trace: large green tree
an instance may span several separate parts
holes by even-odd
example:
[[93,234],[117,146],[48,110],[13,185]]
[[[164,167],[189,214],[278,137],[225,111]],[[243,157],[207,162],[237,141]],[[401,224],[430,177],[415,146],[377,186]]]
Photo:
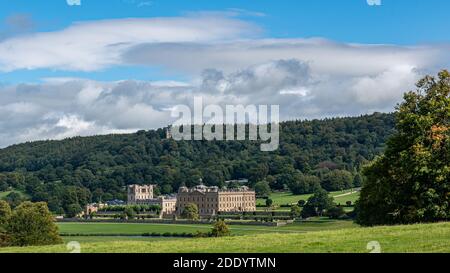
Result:
[[11,209],[9,205],[6,201],[0,200],[0,233],[3,227],[4,228],[11,216]]
[[211,233],[213,237],[221,237],[230,235],[231,232],[230,231],[227,225],[223,220],[220,220],[216,222],[213,227]]
[[256,183],[254,188],[255,188],[256,195],[259,197],[267,197],[270,195],[271,191],[271,189],[268,182],[264,181],[259,181],[261,182]]
[[181,215],[183,218],[191,220],[198,220],[199,218],[199,212],[198,207],[197,205],[193,203],[188,203],[184,208]]
[[8,245],[18,246],[37,245],[49,245],[63,243],[58,233],[58,229],[55,223],[52,215],[49,211],[46,203],[42,202],[36,203],[32,203],[27,201],[15,208],[6,226],[6,232],[9,237]]
[[351,173],[347,171],[343,170],[334,170],[327,173],[325,174],[321,182],[322,187],[326,190],[329,191],[335,191],[347,189],[352,187],[353,185],[353,177]]
[[360,199],[357,203],[358,219],[359,224],[368,225],[425,222],[430,222],[450,219],[450,96],[450,75],[448,71],[441,71],[437,78],[428,75],[417,83],[417,90],[406,93],[404,97],[404,102],[397,107],[396,120],[396,132],[388,141],[384,154],[378,158],[369,166],[365,168],[364,173],[367,179],[363,184]]
[[7,233],[6,232],[6,226],[10,219],[11,215],[11,209],[9,205],[6,201],[0,200],[0,247],[5,246],[7,246],[9,241],[9,237]]
[[303,207],[303,209],[301,213],[302,218],[306,218],[314,216],[322,216],[324,211],[325,211],[334,206],[333,198],[328,195],[328,192],[321,188],[316,190],[314,194],[309,198],[307,202]]

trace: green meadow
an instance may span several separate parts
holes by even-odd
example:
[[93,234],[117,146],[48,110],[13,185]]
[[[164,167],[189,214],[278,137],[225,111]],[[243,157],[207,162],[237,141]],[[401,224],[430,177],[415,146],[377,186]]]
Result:
[[[197,224],[193,225],[185,224],[169,224],[137,223],[58,223],[60,234],[65,235],[113,235],[117,234],[134,236],[141,235],[145,233],[164,233],[168,232],[173,233],[186,233],[207,232],[211,230],[212,225],[204,224]],[[241,225],[230,225],[229,228],[231,231],[232,235],[242,235],[266,233],[299,233],[312,231],[340,229],[345,228],[349,228],[358,226],[351,221],[333,220],[325,218],[313,218],[313,219],[279,227],[269,226]]]
[[[307,201],[307,200],[312,194],[295,195],[290,192],[275,192],[269,196],[273,201],[274,205],[285,205],[296,204],[299,200],[303,200]],[[330,196],[334,198],[335,203],[345,204],[347,201],[351,201],[353,204],[359,197],[359,191],[343,190],[345,191],[339,191],[329,192]],[[265,205],[266,200],[261,198],[257,200],[257,205]]]
[[[86,253],[192,253],[315,253],[338,252],[365,253],[370,252],[369,243],[376,242],[380,247],[380,252],[414,252],[437,252],[450,253],[450,222],[446,223],[422,224],[395,226],[383,226],[370,228],[352,227],[330,230],[302,232],[268,232],[217,238],[198,238],[180,239],[168,238],[164,239],[140,238],[127,239],[108,237],[108,240],[80,240],[81,252]],[[29,252],[33,253],[40,252],[46,253],[67,252],[66,244],[61,245],[26,247],[0,248],[0,252]],[[67,237],[66,240],[78,239],[76,237]]]
[[14,192],[15,193],[19,194],[22,198],[28,199],[31,197],[25,193],[21,191],[15,190],[9,190],[11,191],[6,191],[0,192],[0,199],[2,199],[8,196],[9,194]]

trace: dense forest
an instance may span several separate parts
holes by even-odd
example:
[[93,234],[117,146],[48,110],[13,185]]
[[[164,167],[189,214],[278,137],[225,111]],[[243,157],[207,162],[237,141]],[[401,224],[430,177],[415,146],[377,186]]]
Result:
[[[165,129],[142,131],[133,134],[78,137],[57,141],[39,141],[16,145],[0,150],[0,192],[13,189],[24,192],[34,201],[43,201],[48,202],[50,210],[57,213],[72,213],[78,211],[87,203],[93,201],[105,201],[113,199],[125,199],[126,193],[125,186],[131,184],[153,183],[158,185],[158,191],[163,194],[175,192],[182,185],[193,186],[201,182],[207,185],[226,186],[225,181],[234,179],[248,178],[250,186],[258,188],[259,194],[264,194],[264,188],[271,190],[289,189],[296,193],[304,193],[311,192],[319,186],[327,190],[337,190],[361,185],[362,178],[360,174],[361,167],[383,151],[386,140],[394,132],[394,114],[375,114],[357,117],[337,118],[320,120],[283,122],[280,127],[280,148],[273,152],[261,152],[259,143],[248,141],[175,141],[167,138]],[[236,186],[231,183],[228,187]]]

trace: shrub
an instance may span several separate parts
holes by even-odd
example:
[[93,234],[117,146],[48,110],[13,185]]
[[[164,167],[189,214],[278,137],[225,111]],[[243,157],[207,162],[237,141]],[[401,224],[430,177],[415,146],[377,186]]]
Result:
[[42,202],[36,203],[24,202],[13,211],[10,219],[6,227],[6,231],[9,237],[9,244],[13,246],[44,245],[58,244],[63,242],[58,233],[58,229],[55,223],[52,215],[49,211],[46,203]]
[[327,211],[327,216],[332,219],[337,219],[341,218],[345,215],[345,211],[344,211],[343,207],[337,206],[330,208]]
[[210,233],[200,232],[202,231],[196,231],[193,236],[193,237],[200,238],[210,237]]
[[213,237],[219,237],[228,236],[230,235],[230,231],[226,223],[222,220],[220,220],[215,223],[211,233]]
[[83,210],[79,204],[78,203],[74,203],[67,206],[66,211],[66,216],[70,218],[74,218],[75,217],[80,213],[83,211]]
[[291,213],[291,217],[295,218],[300,216],[301,214],[301,208],[297,205],[293,205],[291,208],[290,215]]
[[307,203],[304,206],[301,214],[302,218],[306,218],[314,216],[321,216],[324,210],[328,210],[329,208],[333,207],[333,198],[328,196],[328,192],[322,189],[318,189],[314,194],[314,195],[309,198]]
[[270,184],[265,181],[261,181],[261,182],[256,183],[254,187],[255,189],[256,195],[259,197],[267,197],[270,195],[271,191],[271,189],[269,185]]
[[199,219],[199,215],[198,208],[196,204],[190,203],[191,204],[187,204],[184,209],[181,216],[186,219],[193,220],[197,220]]
[[3,226],[3,229],[11,216],[11,209],[9,205],[6,201],[0,200],[0,233]]
[[125,207],[124,213],[128,219],[134,219],[136,216],[136,210],[131,207],[127,207],[126,209]]

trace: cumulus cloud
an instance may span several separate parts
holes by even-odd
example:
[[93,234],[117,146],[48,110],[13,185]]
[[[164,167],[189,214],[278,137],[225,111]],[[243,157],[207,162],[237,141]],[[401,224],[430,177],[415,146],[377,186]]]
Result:
[[218,104],[224,108],[228,104],[257,104],[280,105],[281,119],[304,118],[314,118],[328,116],[361,114],[377,110],[392,110],[395,103],[399,101],[406,88],[411,88],[420,75],[414,68],[401,66],[386,70],[373,77],[364,76],[344,77],[325,77],[312,71],[308,63],[296,59],[276,60],[252,66],[229,73],[213,69],[205,70],[200,77],[190,82],[149,82],[132,80],[112,82],[100,82],[83,79],[51,79],[39,84],[22,84],[0,88],[0,146],[5,146],[13,143],[41,139],[58,139],[78,135],[87,135],[136,131],[140,129],[158,128],[174,122],[169,110],[180,104],[192,106],[194,96],[201,96],[205,104]]
[[123,63],[122,54],[131,47],[145,43],[182,42],[209,42],[236,38],[254,34],[259,29],[253,25],[240,20],[223,17],[187,17],[174,18],[126,19],[107,20],[88,22],[80,22],[60,31],[41,33],[11,38],[0,42],[0,71],[10,71],[21,69],[51,68],[65,70],[92,71]]
[[429,68],[450,63],[449,45],[420,46],[368,45],[339,43],[323,39],[311,38],[313,39],[259,39],[210,44],[200,43],[162,43],[142,44],[127,50],[124,54],[124,62],[138,64],[156,64],[187,73],[197,74],[207,68],[215,68],[230,72],[245,67],[279,59],[298,59],[308,63],[312,69],[317,73],[345,76],[364,75],[375,75],[391,67],[402,65],[413,66],[423,68]]
[[0,71],[43,68],[61,70],[92,71],[119,65],[138,65],[162,67],[168,71],[182,74],[189,80],[182,82],[173,80],[159,81],[145,81],[127,80],[104,82],[66,77],[56,78],[46,78],[40,83],[26,83],[0,86],[0,147],[19,142],[42,139],[59,139],[71,136],[129,132],[165,126],[172,123],[170,109],[179,104],[192,105],[194,96],[202,96],[204,103],[224,106],[228,104],[280,104],[281,119],[315,118],[364,114],[376,111],[392,111],[404,92],[414,88],[414,84],[424,73],[432,73],[449,65],[449,45],[396,46],[392,45],[373,45],[338,43],[324,39],[256,39],[260,28],[239,19],[209,14],[191,14],[183,17],[173,18],[127,19],[77,23],[61,31],[23,35],[0,41]]

